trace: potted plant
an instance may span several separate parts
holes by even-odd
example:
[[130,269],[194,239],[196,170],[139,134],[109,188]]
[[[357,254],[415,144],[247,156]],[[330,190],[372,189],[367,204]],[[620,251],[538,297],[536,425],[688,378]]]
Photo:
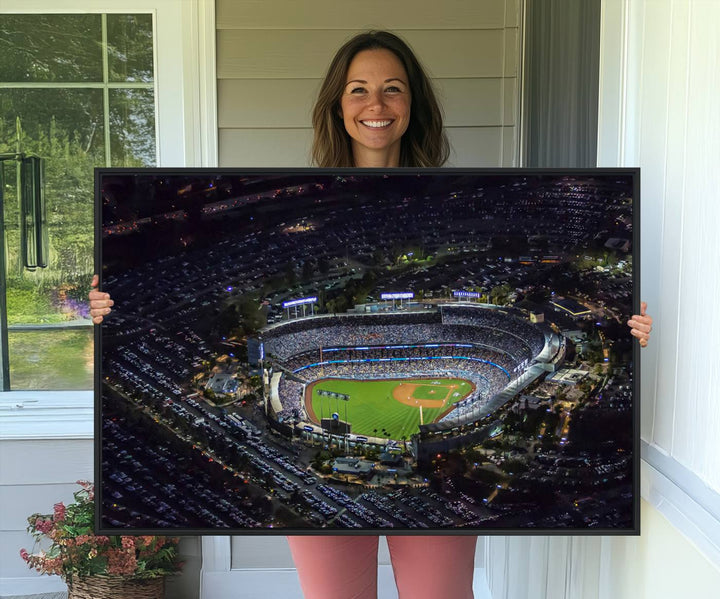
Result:
[[60,575],[68,586],[68,599],[163,599],[165,576],[180,572],[182,565],[178,558],[178,539],[158,536],[103,536],[93,534],[94,516],[94,486],[86,481],[77,481],[82,488],[74,493],[75,502],[66,506],[62,503],[55,504],[53,514],[34,514],[28,517],[28,532],[36,539],[32,554],[21,548],[20,555],[27,564],[42,574]]

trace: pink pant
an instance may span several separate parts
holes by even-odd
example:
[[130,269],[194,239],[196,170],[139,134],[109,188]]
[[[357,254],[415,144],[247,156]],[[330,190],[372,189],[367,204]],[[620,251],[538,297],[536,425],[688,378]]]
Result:
[[[472,587],[475,549],[477,540],[476,536],[388,536],[388,543],[399,599],[473,599]],[[377,568],[378,536],[292,536],[288,540],[299,576],[305,599],[377,599]]]

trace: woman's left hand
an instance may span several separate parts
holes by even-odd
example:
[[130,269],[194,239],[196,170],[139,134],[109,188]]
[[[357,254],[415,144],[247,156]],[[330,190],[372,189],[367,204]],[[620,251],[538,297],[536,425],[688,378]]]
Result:
[[100,324],[103,320],[103,318],[109,314],[114,303],[109,294],[102,292],[97,289],[99,282],[99,278],[97,274],[94,274],[91,284],[92,288],[88,295],[91,316],[94,324]]
[[641,347],[646,347],[648,343],[653,321],[652,317],[646,314],[646,310],[647,306],[646,302],[641,302],[641,310],[639,315],[633,315],[627,323],[631,329],[630,334],[638,338]]

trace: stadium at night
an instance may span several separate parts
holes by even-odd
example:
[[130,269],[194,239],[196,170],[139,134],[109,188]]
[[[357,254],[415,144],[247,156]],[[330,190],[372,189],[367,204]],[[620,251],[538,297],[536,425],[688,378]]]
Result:
[[98,493],[102,531],[272,532],[383,530],[418,531],[563,529],[618,531],[633,529],[635,471],[633,341],[625,321],[632,311],[634,275],[632,221],[636,178],[626,171],[563,173],[445,169],[386,173],[307,170],[248,173],[221,171],[126,171],[109,169],[102,177],[102,286],[115,300],[113,312],[102,324],[98,349]]
[[[281,422],[290,421],[307,440],[313,442],[332,434],[332,422],[322,425],[322,400],[313,397],[311,389],[317,386],[330,387],[342,380],[344,389],[354,380],[353,393],[341,404],[334,402],[340,416],[349,411],[351,415],[343,428],[346,443],[353,448],[359,435],[363,443],[386,444],[389,439],[405,442],[421,431],[419,425],[436,424],[434,432],[450,431],[460,424],[470,425],[486,416],[489,410],[497,407],[503,390],[527,385],[541,373],[553,370],[563,359],[564,343],[550,328],[530,323],[526,318],[495,308],[466,303],[417,304],[374,314],[347,313],[343,315],[306,317],[269,326],[262,333],[268,414]],[[404,394],[395,387],[384,397],[361,381],[395,381],[404,386]],[[407,396],[408,389],[424,382],[435,385],[438,399]],[[467,381],[466,392],[453,391],[440,399],[440,394],[449,387],[445,380]],[[326,401],[328,415],[333,403]]]

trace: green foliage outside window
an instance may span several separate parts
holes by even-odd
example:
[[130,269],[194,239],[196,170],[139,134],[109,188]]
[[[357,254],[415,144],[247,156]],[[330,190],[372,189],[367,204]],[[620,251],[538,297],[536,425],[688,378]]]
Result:
[[[152,15],[73,15],[0,15],[0,153],[22,152],[45,159],[45,192],[50,251],[48,268],[28,271],[21,265],[18,203],[14,160],[4,162],[3,242],[6,250],[8,325],[60,325],[88,318],[87,294],[94,267],[94,166],[154,166],[156,161]],[[46,332],[11,331],[10,337],[11,384],[13,388],[91,388],[92,334],[90,325],[85,331],[51,329]],[[54,352],[65,352],[64,360],[53,357]],[[42,351],[33,351],[36,344],[42,345]]]

